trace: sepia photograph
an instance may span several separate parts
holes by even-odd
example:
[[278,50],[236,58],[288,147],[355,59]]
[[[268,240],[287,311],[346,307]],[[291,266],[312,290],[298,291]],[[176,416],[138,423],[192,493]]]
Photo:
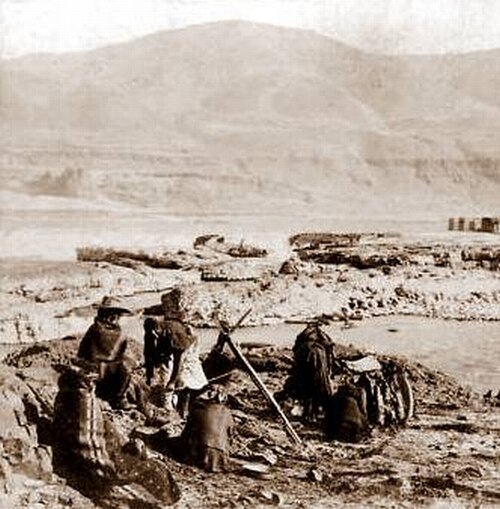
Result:
[[0,0],[0,509],[221,509],[496,508],[500,499],[500,0]]

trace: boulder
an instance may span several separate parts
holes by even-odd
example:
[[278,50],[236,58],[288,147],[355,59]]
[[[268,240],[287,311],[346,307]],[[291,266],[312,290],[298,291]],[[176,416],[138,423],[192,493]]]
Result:
[[[51,463],[51,453],[47,435],[44,431],[43,423],[48,419],[47,413],[48,407],[27,382],[23,381],[12,368],[5,366],[0,366],[0,459],[2,482],[5,488],[16,474],[22,474],[37,479],[49,478],[52,472]],[[39,435],[43,436],[44,440],[39,440]]]

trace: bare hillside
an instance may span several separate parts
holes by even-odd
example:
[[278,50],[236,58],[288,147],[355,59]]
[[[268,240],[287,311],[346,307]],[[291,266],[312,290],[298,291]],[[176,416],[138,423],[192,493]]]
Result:
[[[497,91],[500,87],[500,49],[463,55],[394,57],[366,54],[316,33],[243,22],[222,22],[157,34],[131,42],[84,53],[32,56],[2,62],[0,115],[3,134],[1,165],[7,189],[38,194],[50,187],[64,170],[80,175],[77,192],[74,185],[62,187],[62,194],[104,198],[142,206],[153,206],[177,212],[211,212],[297,210],[347,214],[420,216],[424,214],[500,213],[500,104]],[[44,174],[50,185],[39,185]]]

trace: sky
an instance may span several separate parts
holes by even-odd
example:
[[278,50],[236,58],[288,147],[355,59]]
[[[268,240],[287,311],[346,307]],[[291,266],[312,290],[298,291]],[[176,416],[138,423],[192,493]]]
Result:
[[190,25],[216,21],[240,19],[296,28],[311,29],[367,51],[386,53],[436,53],[459,52],[500,47],[500,0],[0,0],[0,53],[3,58],[11,58],[28,53],[82,51],[143,36],[160,30],[180,28]]

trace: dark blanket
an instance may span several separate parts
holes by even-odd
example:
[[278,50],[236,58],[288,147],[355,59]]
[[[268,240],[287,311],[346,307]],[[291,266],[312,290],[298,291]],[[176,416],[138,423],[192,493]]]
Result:
[[90,362],[105,361],[114,361],[122,358],[126,348],[126,342],[121,335],[121,328],[117,325],[111,324],[96,318],[82,339],[78,351],[77,356]]
[[368,432],[368,425],[367,420],[360,407],[359,396],[354,389],[348,389],[341,387],[337,393],[330,397],[327,405],[325,409],[325,432],[329,438],[347,442],[358,442],[364,438]]
[[90,362],[97,367],[100,374],[96,389],[98,397],[108,402],[115,407],[119,406],[130,382],[130,370],[125,363],[124,358],[127,342],[122,336],[121,329],[118,324],[111,324],[103,320],[96,318],[82,339],[78,351],[78,357]]
[[231,430],[233,423],[231,412],[225,405],[213,402],[196,401],[192,408],[181,437],[181,441],[185,452],[185,459],[211,472],[221,471],[225,469],[229,451]]

